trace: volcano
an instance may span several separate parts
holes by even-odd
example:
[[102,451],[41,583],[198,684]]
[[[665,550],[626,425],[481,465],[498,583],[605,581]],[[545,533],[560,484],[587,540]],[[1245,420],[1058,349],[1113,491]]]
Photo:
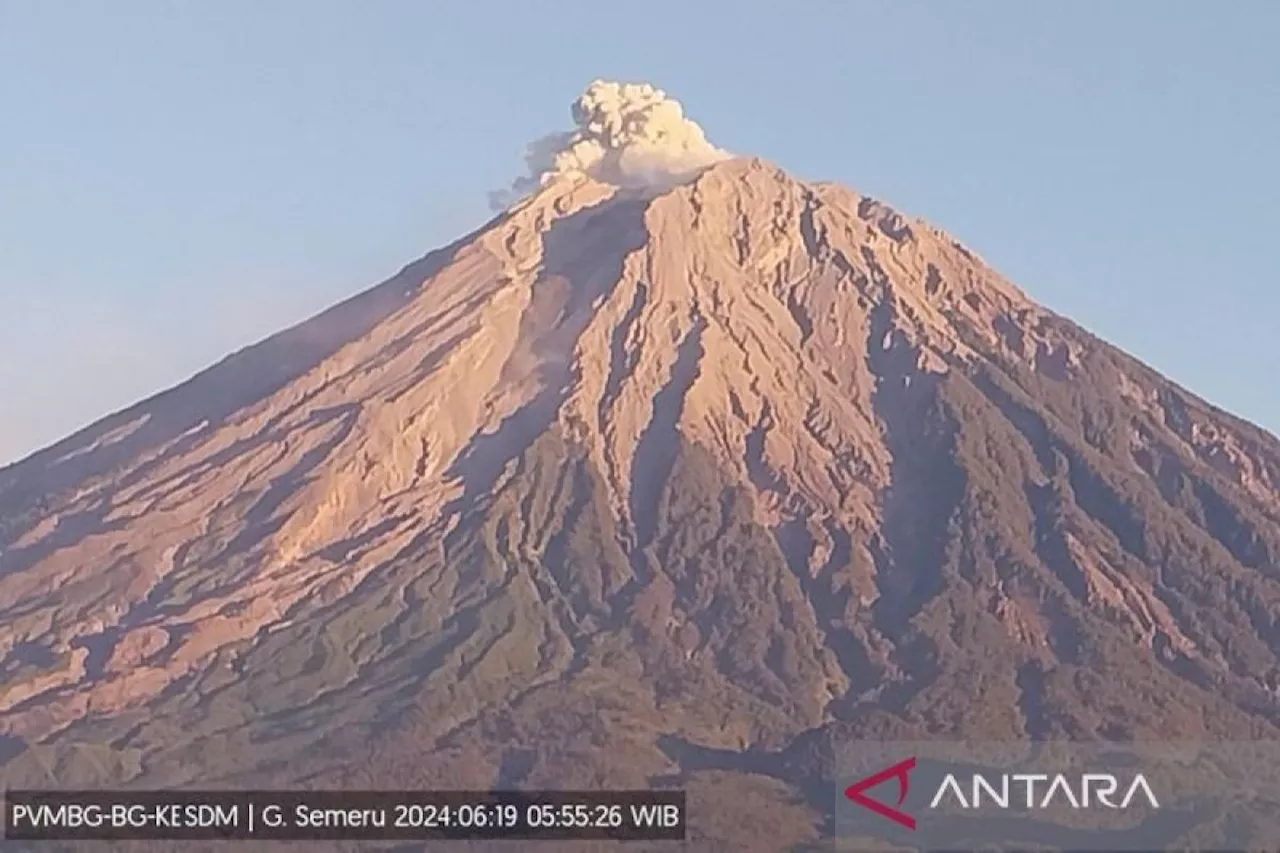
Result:
[[666,185],[627,188],[582,174],[548,180],[476,232],[411,264],[386,282],[0,472],[0,773],[8,787],[642,788],[660,784],[688,789],[697,850],[789,850],[822,837],[832,743],[842,738],[1254,739],[1280,737],[1280,441],[1218,409],[1031,299],[945,232],[841,186],[802,182],[760,159],[724,157]]

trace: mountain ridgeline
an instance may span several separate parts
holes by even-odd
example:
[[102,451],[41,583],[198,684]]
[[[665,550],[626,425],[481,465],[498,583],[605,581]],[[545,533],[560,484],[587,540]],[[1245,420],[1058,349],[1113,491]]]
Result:
[[1280,441],[1214,407],[1030,299],[945,233],[839,186],[801,183],[761,160],[729,159],[664,192],[627,193],[588,179],[553,181],[470,236],[415,263],[387,282],[0,472],[0,772],[8,786],[687,787],[700,850],[784,850],[820,839],[829,802],[832,745],[849,738],[1251,739],[1280,737]]

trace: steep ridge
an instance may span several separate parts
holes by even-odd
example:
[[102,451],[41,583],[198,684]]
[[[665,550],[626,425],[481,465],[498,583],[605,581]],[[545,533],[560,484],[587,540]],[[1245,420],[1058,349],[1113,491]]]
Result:
[[733,159],[664,191],[622,191],[583,177],[554,181],[471,236],[412,265],[387,283],[0,473],[0,756],[6,781],[67,785],[639,786],[676,779],[691,789],[707,849],[783,849],[820,833],[831,741],[852,735],[1274,738],[1280,731],[1280,441],[1208,404],[1028,298],[945,233],[841,187],[800,182],[762,161]]

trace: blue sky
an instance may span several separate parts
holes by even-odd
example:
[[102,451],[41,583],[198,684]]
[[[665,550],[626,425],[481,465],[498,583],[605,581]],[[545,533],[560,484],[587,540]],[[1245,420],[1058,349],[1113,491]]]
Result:
[[0,1],[0,465],[184,378],[232,351],[362,289],[487,219],[486,193],[520,173],[525,142],[568,125],[568,105],[594,77],[651,81],[678,98],[722,148],[766,157],[801,177],[844,182],[953,232],[1030,293],[1218,404],[1280,430],[1276,347],[1280,298],[1275,258],[1280,236],[1280,3],[1181,0],[921,2],[655,0],[642,3],[499,0],[109,2]]

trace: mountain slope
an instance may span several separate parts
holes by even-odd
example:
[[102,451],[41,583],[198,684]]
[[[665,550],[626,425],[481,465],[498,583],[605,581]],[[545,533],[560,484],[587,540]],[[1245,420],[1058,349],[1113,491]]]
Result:
[[423,258],[383,285],[0,473],[0,732],[5,778],[37,784],[338,784],[389,787],[688,785],[708,842],[775,850],[819,833],[829,742],[852,735],[1274,738],[1279,733],[1280,441],[1216,409],[1030,299],[944,233],[840,187],[799,182],[760,160],[728,160],[662,192],[624,192],[586,178],[556,181],[457,244]]

